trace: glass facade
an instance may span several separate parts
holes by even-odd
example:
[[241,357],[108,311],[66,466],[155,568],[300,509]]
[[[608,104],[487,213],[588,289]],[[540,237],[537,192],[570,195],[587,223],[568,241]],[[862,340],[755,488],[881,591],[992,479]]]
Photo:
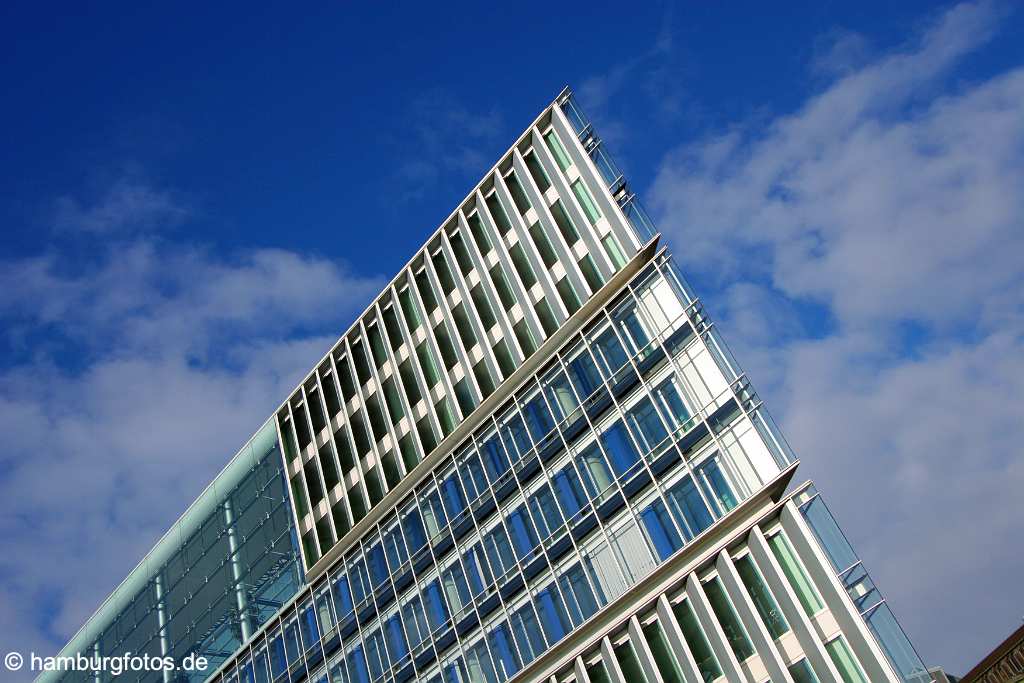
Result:
[[[178,673],[175,681],[202,681],[290,599],[301,586],[301,574],[284,473],[273,424],[268,422],[220,475],[67,646],[64,652],[103,656],[125,654],[173,657],[179,664],[189,653],[206,657],[211,666],[206,672]],[[63,681],[110,681],[110,673],[66,672]],[[161,680],[160,673],[149,673],[148,680]]]
[[[795,459],[668,254],[654,249],[656,230],[570,94],[548,108],[299,385],[245,452],[252,471],[219,481],[187,543],[153,563],[140,597],[101,638],[76,637],[74,648],[208,654],[215,668],[193,677],[227,683],[501,682],[518,675],[561,682],[727,680],[785,677],[798,681],[873,680],[879,669],[866,639],[892,632],[887,605],[856,596],[867,622],[863,628],[817,631],[809,624],[851,597],[816,570],[821,563],[804,542],[814,530],[843,581],[874,589],[848,546],[810,498],[787,528],[792,502],[777,502]],[[598,612],[618,615],[603,633],[588,632]],[[137,675],[138,681],[187,680],[171,672]],[[548,662],[570,640],[578,658]],[[658,578],[658,590],[636,591]]]
[[[697,536],[780,470],[776,458],[765,448],[745,449],[734,436],[752,428],[728,383],[689,322],[665,261],[652,263],[529,378],[438,465],[419,478],[418,487],[336,561],[300,603],[250,649],[254,659],[262,648],[275,652],[275,637],[285,642],[281,671],[296,665],[309,672],[321,665],[346,680],[427,680],[465,669],[467,680],[505,681]],[[307,613],[318,618],[314,641],[301,640],[295,659],[288,657],[288,625],[292,619],[301,626]],[[633,667],[635,653],[623,651],[624,662]],[[460,652],[458,660],[444,661],[450,651]],[[316,658],[301,654],[316,646]]]
[[798,498],[801,512],[861,616],[868,625],[895,670],[909,683],[927,683],[932,679],[926,667],[894,616],[888,604],[873,582],[820,495],[812,485],[801,491]]

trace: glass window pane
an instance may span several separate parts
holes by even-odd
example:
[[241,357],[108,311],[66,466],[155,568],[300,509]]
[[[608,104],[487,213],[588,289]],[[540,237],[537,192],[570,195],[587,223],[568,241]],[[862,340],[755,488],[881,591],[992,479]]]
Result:
[[517,208],[521,214],[525,214],[531,205],[515,173],[511,172],[505,178],[507,186]]
[[602,245],[603,245],[616,272],[623,267],[627,261],[616,239],[612,234],[609,234],[602,239]]
[[818,679],[806,658],[804,658],[789,666],[788,670],[795,683],[819,683]]
[[601,215],[592,196],[583,183],[581,179],[577,179],[571,185],[574,194],[579,202],[591,224],[595,224]]
[[503,235],[507,233],[513,228],[506,214],[497,197],[496,193],[493,192],[485,199],[487,208],[490,213],[495,224]]
[[715,578],[704,584],[704,588],[709,602],[726,637],[734,653],[739,661],[743,661],[755,653],[744,629],[727,596],[719,579]]
[[437,301],[432,288],[425,268],[418,272],[415,277],[416,284],[425,309],[428,314],[437,308]]
[[491,249],[491,245],[483,225],[477,213],[473,213],[467,217],[467,222],[474,240],[481,254],[486,255]]
[[544,229],[538,221],[529,227],[529,233],[532,240],[545,266],[550,268],[556,263],[558,259]]
[[417,308],[411,294],[411,289],[407,287],[399,293],[400,302],[406,322],[410,332],[414,331],[420,324],[420,319]]
[[567,170],[570,164],[568,157],[557,135],[556,135],[553,130],[548,132],[544,135],[544,139],[547,146],[559,167],[563,172]]
[[683,601],[673,606],[673,612],[678,622],[689,650],[695,661],[703,679],[707,683],[722,675],[722,671],[701,627],[691,607],[687,601]]
[[824,606],[810,579],[805,572],[784,535],[780,532],[769,538],[768,543],[771,549],[807,615],[812,616],[821,610]]
[[560,200],[556,200],[550,207],[554,219],[559,229],[567,244],[571,246],[579,240],[579,234],[565,210]]
[[738,573],[765,626],[774,639],[789,631],[789,627],[774,598],[765,584],[761,575],[748,554],[736,561],[735,565]]
[[539,162],[536,153],[532,152],[524,157],[525,162],[528,170],[535,183],[542,192],[546,191],[550,186],[550,181]]
[[618,476],[623,476],[639,459],[639,454],[629,437],[624,426],[621,421],[618,421],[600,435],[602,445],[609,456],[610,461]]
[[592,293],[598,291],[604,284],[603,279],[590,255],[585,255],[578,261],[578,265]]
[[687,475],[666,492],[666,497],[687,541],[691,539],[712,524],[713,519],[702,498],[694,485],[690,476]]
[[489,272],[494,287],[502,304],[506,311],[511,310],[515,303],[515,297],[513,294],[500,264],[496,264]]
[[659,498],[641,512],[640,516],[644,524],[645,529],[661,560],[665,560],[677,550],[682,547],[683,543],[663,502]]
[[841,635],[825,645],[827,651],[845,683],[867,683],[867,678]]
[[664,683],[684,683],[684,679],[669,645],[662,631],[660,624],[657,620],[643,627],[643,633],[653,656],[656,665]]
[[509,249],[509,253],[514,267],[518,274],[525,288],[529,289],[537,282],[536,277],[532,269],[520,243],[518,242]]
[[625,679],[631,683],[648,681],[641,668],[633,648],[629,641],[626,641],[614,648],[614,654]]

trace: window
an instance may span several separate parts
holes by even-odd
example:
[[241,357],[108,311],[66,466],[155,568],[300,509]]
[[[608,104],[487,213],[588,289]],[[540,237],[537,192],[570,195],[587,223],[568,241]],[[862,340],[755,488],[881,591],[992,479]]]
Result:
[[519,345],[524,357],[528,357],[534,353],[537,347],[532,334],[524,318],[513,324],[513,332]]
[[485,330],[489,329],[498,322],[489,303],[481,285],[477,284],[473,288],[470,293],[473,303]]
[[538,533],[543,540],[562,530],[564,522],[553,493],[547,483],[543,483],[529,498],[528,504]]
[[845,683],[867,683],[867,678],[849,648],[843,637],[839,636],[825,645],[826,650],[836,667]]
[[505,179],[510,193],[519,212],[523,215],[532,207],[515,173],[511,172]]
[[736,500],[722,470],[719,466],[719,458],[717,455],[705,461],[697,469],[697,477],[707,497],[715,511],[716,516],[720,516],[737,506]]
[[578,265],[592,293],[597,292],[603,285],[603,279],[597,269],[591,256],[589,254],[584,256],[578,261]]
[[666,497],[687,541],[691,539],[712,524],[713,519],[690,476],[686,475],[666,492]]
[[417,421],[417,432],[423,445],[424,453],[429,454],[437,445],[436,437],[427,415]]
[[684,679],[669,645],[664,635],[659,622],[655,620],[642,628],[643,634],[649,646],[658,670],[664,683],[684,683]]
[[515,364],[510,353],[507,345],[504,340],[500,340],[493,347],[493,351],[497,360],[498,366],[503,378],[509,377],[515,370]]
[[804,658],[789,666],[788,670],[795,683],[820,683],[818,679],[806,658]]
[[522,405],[522,410],[531,434],[535,442],[540,443],[543,439],[554,427],[554,421],[549,410],[542,394],[538,392]]
[[547,397],[556,421],[560,422],[568,417],[579,405],[568,378],[563,371],[557,371],[548,375],[543,381],[544,391]]
[[622,672],[625,680],[631,682],[642,682],[647,680],[645,676],[630,642],[628,640],[614,648],[614,654]]
[[495,388],[494,382],[484,360],[479,360],[473,367],[473,373],[481,392],[483,398],[485,398],[494,392]]
[[410,332],[414,331],[420,324],[420,320],[416,306],[411,295],[411,289],[407,287],[399,293],[400,304]]
[[350,418],[350,424],[358,454],[363,455],[370,451],[371,445],[364,421],[361,412],[357,410]]
[[672,423],[673,428],[680,428],[690,420],[690,415],[683,401],[676,384],[676,379],[673,375],[654,389],[653,393],[662,410],[663,414],[667,415]]
[[531,151],[524,158],[528,170],[535,183],[541,192],[545,192],[550,186],[550,182],[546,174],[538,161],[536,153]]
[[592,226],[601,218],[601,214],[596,205],[592,196],[583,183],[581,179],[576,179],[571,186],[574,194],[579,202]]
[[510,617],[510,623],[524,661],[531,661],[541,654],[546,648],[534,610],[531,602],[527,602],[524,606],[514,612]]
[[641,512],[640,516],[648,536],[656,552],[661,560],[665,560],[683,545],[683,541],[679,535],[665,505],[659,498]]
[[328,415],[332,417],[341,411],[341,406],[340,401],[334,381],[333,377],[321,375],[321,382],[324,392],[324,397],[328,411]]
[[448,333],[446,325],[442,322],[437,325],[434,329],[434,336],[437,342],[445,368],[450,371],[457,362],[457,357],[455,348]]
[[558,328],[558,324],[546,299],[542,298],[533,306],[546,336],[551,336]]
[[559,167],[563,172],[567,170],[571,163],[568,158],[566,153],[557,135],[551,130],[544,135],[544,139],[547,146]]
[[673,612],[678,622],[689,649],[697,665],[703,679],[707,683],[723,675],[717,660],[695,615],[689,603],[685,600],[673,606]]
[[601,379],[596,366],[588,351],[584,348],[579,355],[568,362],[569,374],[579,396],[585,401],[601,385]]
[[519,276],[525,288],[529,289],[538,281],[521,246],[518,242],[509,249],[513,265]]
[[581,305],[580,301],[572,285],[568,280],[568,277],[563,277],[556,285],[556,289],[569,315],[573,314],[580,309]]
[[366,384],[372,376],[367,357],[361,340],[352,344],[352,353],[355,364],[357,376],[361,384]]
[[617,271],[623,267],[627,261],[616,239],[612,234],[608,234],[601,240],[615,271]]
[[427,314],[436,309],[438,304],[432,288],[425,268],[416,273],[415,280]]
[[456,420],[449,401],[446,397],[442,397],[435,405],[435,410],[437,414],[443,436],[446,436],[454,430],[456,424]]
[[335,443],[338,448],[339,461],[342,468],[342,474],[355,467],[355,462],[352,447],[344,426],[342,424],[334,434]]
[[383,383],[383,391],[390,416],[390,420],[393,427],[404,416],[404,412],[396,384],[393,377],[389,377]]
[[320,448],[318,453],[325,484],[328,490],[332,489],[340,480],[330,442],[329,440]]
[[604,666],[602,661],[599,659],[591,664],[586,666],[586,674],[591,683],[611,683],[611,680]]
[[407,359],[400,364],[399,369],[399,374],[410,406],[415,406],[420,400],[422,396],[419,389],[417,380],[411,362]]
[[477,341],[470,322],[469,318],[466,313],[464,305],[461,302],[452,309],[452,312],[456,329],[463,343],[465,349],[470,349],[475,345]]
[[372,431],[375,440],[379,442],[387,432],[384,416],[379,400],[375,393],[367,398],[367,413],[369,417]]
[[606,376],[611,377],[627,362],[628,357],[613,328],[609,326],[594,340],[595,354],[605,371]]
[[627,412],[627,420],[630,425],[635,436],[645,452],[652,452],[667,436],[667,431],[650,398],[646,396]]
[[580,474],[591,498],[595,498],[612,484],[613,480],[612,474],[603,454],[595,443],[591,443],[576,456],[576,461],[579,467]]
[[566,212],[560,200],[556,200],[550,208],[553,216],[558,227],[567,244],[571,246],[579,240],[579,235]]
[[719,579],[715,577],[703,585],[711,606],[734,653],[739,661],[743,661],[755,653],[753,648],[740,621],[731,604]]
[[529,229],[530,236],[545,266],[550,268],[559,260],[556,255],[546,233],[540,223],[536,221]]
[[355,385],[347,357],[343,357],[336,359],[336,366],[338,370],[340,383],[343,395],[347,401],[352,399],[356,393]]
[[431,257],[440,283],[444,292],[450,294],[455,288],[455,283],[447,262],[442,252],[438,251]]
[[497,264],[489,271],[492,282],[504,309],[507,311],[511,310],[515,303],[515,299],[503,270],[500,264]]
[[768,631],[774,638],[778,638],[789,631],[789,627],[774,598],[765,584],[761,575],[750,556],[746,555],[735,561],[736,569],[746,589]]
[[472,270],[473,264],[467,247],[461,233],[455,233],[449,236],[449,240],[453,250],[456,259],[459,265],[461,273],[465,276]]
[[559,503],[567,516],[572,517],[588,502],[588,496],[573,465],[569,464],[553,476],[552,480]]
[[496,193],[492,192],[486,199],[486,205],[496,225],[503,235],[507,233],[513,228],[504,210],[499,201]]
[[396,350],[402,345],[403,340],[398,319],[393,306],[389,306],[382,311],[382,315],[385,327],[392,351]]
[[428,386],[432,386],[436,384],[440,381],[440,376],[432,354],[427,346],[427,342],[422,342],[416,349],[416,353],[422,370],[427,382]]
[[822,601],[809,578],[804,570],[785,536],[781,532],[768,538],[768,544],[771,549],[807,615],[812,616],[824,608]]
[[481,254],[486,255],[492,248],[483,225],[477,213],[473,213],[467,217],[467,222],[474,240]]
[[475,407],[475,400],[470,385],[466,378],[464,378],[455,383],[454,388],[456,399],[463,417],[467,416],[472,412]]
[[638,462],[640,457],[623,424],[620,419],[600,435],[601,443],[608,455],[613,468],[618,476],[622,476],[628,473],[635,473],[633,466]]

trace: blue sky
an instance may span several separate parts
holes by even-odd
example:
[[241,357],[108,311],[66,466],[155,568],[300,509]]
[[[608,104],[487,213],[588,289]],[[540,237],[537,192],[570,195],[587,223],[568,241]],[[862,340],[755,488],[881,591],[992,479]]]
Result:
[[247,6],[50,8],[8,2],[0,11],[4,181],[0,201],[0,428],[7,437],[0,472],[0,646],[52,652],[67,639],[453,206],[565,83],[572,86],[786,433],[878,581],[926,661],[962,673],[1021,622],[1024,611],[1022,534],[1024,342],[1024,192],[1024,14],[1009,3],[816,3],[797,5],[654,4],[625,11],[623,4],[478,6],[304,7],[302,16]]

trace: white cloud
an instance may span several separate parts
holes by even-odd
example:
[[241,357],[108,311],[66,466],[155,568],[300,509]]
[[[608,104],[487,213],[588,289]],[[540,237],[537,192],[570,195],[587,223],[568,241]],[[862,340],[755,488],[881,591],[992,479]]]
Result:
[[68,196],[58,199],[53,226],[59,230],[80,231],[88,233],[107,234],[129,230],[134,232],[150,229],[158,225],[174,225],[188,218],[192,210],[170,191],[155,188],[136,179],[121,178],[112,185],[99,200],[86,207],[78,199]]
[[[329,260],[282,250],[252,249],[225,258],[199,246],[168,243],[145,234],[164,226],[160,223],[122,227],[123,232],[144,234],[107,244],[85,265],[67,263],[68,253],[57,246],[41,256],[0,261],[0,343],[16,351],[0,371],[0,429],[6,440],[0,455],[0,536],[6,541],[0,560],[0,638],[8,649],[52,653],[77,629],[262,422],[331,344],[343,327],[384,284],[380,279],[360,276]],[[150,196],[171,194],[147,189]]]
[[[804,462],[803,473],[816,479],[928,663],[966,670],[1020,622],[1022,555],[1024,414],[1019,399],[1024,386],[1024,192],[1024,67],[965,84],[955,76],[957,65],[994,35],[1002,15],[998,6],[982,3],[954,6],[903,49],[833,72],[833,80],[796,110],[754,130],[743,123],[667,155],[650,194],[658,223],[675,245],[682,267],[707,286],[711,310],[723,309],[722,327]],[[824,324],[801,323],[808,310]]]

